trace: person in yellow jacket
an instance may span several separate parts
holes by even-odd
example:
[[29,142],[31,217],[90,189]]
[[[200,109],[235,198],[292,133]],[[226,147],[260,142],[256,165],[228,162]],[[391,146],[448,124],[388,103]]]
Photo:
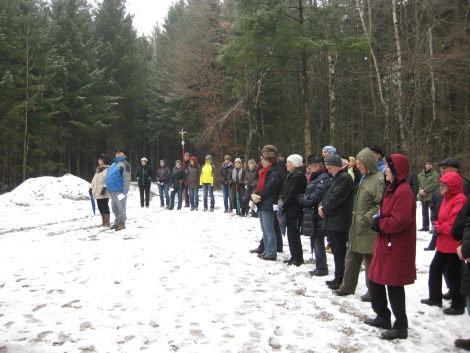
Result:
[[209,192],[211,201],[210,209],[210,213],[214,211],[214,205],[215,201],[214,199],[213,190],[215,170],[216,169],[215,165],[212,161],[212,156],[208,154],[205,158],[205,163],[201,170],[200,183],[203,189],[204,211],[208,211],[208,205],[207,198]]

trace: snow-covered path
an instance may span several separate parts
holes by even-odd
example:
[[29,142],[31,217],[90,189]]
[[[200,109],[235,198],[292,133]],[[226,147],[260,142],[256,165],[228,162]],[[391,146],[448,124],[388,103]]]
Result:
[[[215,212],[192,212],[188,209],[168,211],[159,208],[158,197],[154,195],[149,209],[140,209],[138,191],[134,184],[129,195],[127,229],[117,232],[96,227],[100,222],[99,216],[92,216],[89,200],[33,197],[35,186],[31,182],[29,194],[26,189],[14,196],[7,194],[0,197],[0,250],[0,352],[152,352],[397,352],[453,352],[453,339],[470,337],[468,316],[448,317],[439,308],[423,306],[418,300],[427,297],[427,273],[433,253],[422,250],[429,239],[429,233],[418,233],[417,257],[418,279],[414,285],[406,287],[409,326],[409,339],[389,342],[379,339],[380,330],[363,324],[363,319],[374,316],[369,303],[360,302],[359,297],[366,292],[363,272],[355,296],[335,297],[325,284],[325,280],[333,277],[310,278],[307,273],[314,265],[295,267],[284,265],[281,260],[288,258],[288,246],[285,238],[285,251],[276,262],[262,261],[247,250],[256,247],[261,234],[258,220],[225,214],[221,210],[222,199],[217,192]],[[308,238],[304,238],[305,259],[310,258]],[[87,184],[68,185],[69,189],[86,187],[82,192],[87,193]],[[329,272],[333,274],[333,258],[328,254]]]

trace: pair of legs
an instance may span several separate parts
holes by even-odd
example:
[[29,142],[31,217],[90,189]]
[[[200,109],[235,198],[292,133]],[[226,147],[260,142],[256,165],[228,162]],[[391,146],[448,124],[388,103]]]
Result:
[[263,235],[263,241],[265,245],[263,255],[270,258],[276,258],[277,256],[276,235],[274,227],[274,218],[276,217],[273,211],[259,211],[259,219],[261,228]]
[[422,211],[422,229],[425,230],[429,230],[429,219],[430,221],[429,214],[429,210],[431,201],[430,200],[428,201],[421,201]]
[[199,199],[198,196],[198,188],[190,188],[189,191],[189,199],[191,208],[198,208]]
[[151,186],[149,182],[148,184],[144,185],[140,185],[139,183],[139,187],[140,197],[141,207],[144,207],[144,193],[145,195],[145,206],[148,207],[149,207],[149,203],[150,199],[149,198],[150,192],[150,188]]
[[443,253],[437,250],[430,266],[428,283],[429,291],[429,298],[434,302],[442,304],[442,276],[447,267],[447,282],[450,292],[452,300],[451,308],[460,309],[464,308],[464,298],[460,292],[462,263],[461,261],[456,253],[450,254]]
[[372,254],[363,254],[348,250],[346,254],[345,261],[345,270],[343,280],[341,284],[340,289],[348,293],[354,294],[357,286],[359,276],[362,263],[364,260],[365,266],[365,280],[367,288],[369,288],[369,283],[368,274],[372,258]]
[[162,184],[157,184],[158,186],[160,198],[161,206],[165,206],[164,198],[165,198],[166,204],[168,207],[169,205],[169,192],[168,194],[169,188],[169,183],[165,182]]
[[127,219],[126,210],[127,196],[126,194],[124,198],[121,199],[120,200],[118,196],[124,194],[121,192],[111,192],[111,208],[113,213],[115,217],[114,221],[114,225],[116,226],[121,222],[125,223]]
[[[278,252],[282,252],[283,250],[283,241],[281,232],[279,222],[277,218],[277,213],[275,212],[274,211],[273,224],[276,237],[277,251]],[[264,251],[265,247],[264,240],[265,239],[261,238],[259,246],[260,251]],[[259,215],[259,210],[258,213]]]
[[175,195],[178,194],[178,205],[177,209],[180,210],[182,206],[182,201],[183,189],[181,186],[180,188],[174,189],[171,191],[170,200],[170,204],[169,208],[173,210],[174,206]]
[[222,184],[221,187],[223,195],[224,210],[226,211],[230,211],[228,210],[231,209],[230,200],[230,186],[227,184]]
[[303,251],[301,242],[300,237],[300,232],[298,228],[296,227],[287,227],[287,235],[289,247],[291,258],[296,259],[294,260],[298,263],[302,263],[304,262],[303,255]]
[[[408,324],[406,312],[406,302],[404,286],[390,286],[376,283],[371,280],[369,282],[369,288],[371,296],[371,305],[373,310],[379,318],[390,321],[392,312],[395,317],[395,321],[392,327],[399,330],[408,328]],[[391,312],[388,308],[387,292],[391,308]]]
[[334,256],[335,268],[334,274],[335,278],[335,282],[340,283],[343,281],[345,268],[345,258],[347,250],[346,246],[348,239],[348,233],[344,232],[332,231],[330,229],[330,241],[332,252]]
[[325,245],[325,235],[326,231],[322,229],[316,228],[314,231],[315,235],[310,237],[311,245],[313,247],[315,259],[316,266],[315,268],[320,271],[328,271],[326,252]]
[[184,188],[183,194],[184,196],[185,203],[185,207],[189,207],[190,205],[189,193],[189,189],[186,184]]
[[203,191],[204,209],[207,210],[208,208],[208,202],[207,198],[209,194],[210,197],[210,207],[213,211],[215,202],[213,192],[213,187],[212,185],[208,183],[204,183],[203,185],[202,183]]

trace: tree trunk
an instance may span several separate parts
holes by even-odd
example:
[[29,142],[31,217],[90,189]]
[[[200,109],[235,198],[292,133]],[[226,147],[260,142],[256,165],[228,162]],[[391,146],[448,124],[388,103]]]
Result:
[[329,111],[330,135],[329,133],[330,139],[329,143],[333,145],[336,143],[336,111],[335,90],[334,86],[335,74],[335,69],[336,59],[332,53],[328,51],[327,57],[328,55],[328,93]]
[[[307,156],[312,154],[311,129],[309,107],[310,90],[309,89],[309,75],[307,59],[307,53],[304,51],[302,51],[301,56],[302,74],[301,72],[302,84],[302,100],[304,120],[304,151]],[[299,20],[302,26],[304,24],[303,9],[303,4],[302,0],[298,0],[299,8]]]

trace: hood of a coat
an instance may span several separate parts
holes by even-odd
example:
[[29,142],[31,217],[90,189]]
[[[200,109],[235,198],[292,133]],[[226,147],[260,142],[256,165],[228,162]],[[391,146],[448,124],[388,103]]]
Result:
[[440,178],[440,182],[447,184],[450,190],[450,193],[453,195],[463,192],[463,185],[462,178],[459,173],[455,172],[448,172]]
[[389,163],[389,166],[394,176],[396,183],[397,184],[401,184],[403,182],[405,182],[409,174],[409,162],[406,156],[399,154],[393,154],[389,156],[391,163]]
[[356,159],[361,161],[364,165],[366,168],[366,175],[371,175],[376,173],[379,172],[378,165],[371,150],[367,147],[362,150],[357,154]]

